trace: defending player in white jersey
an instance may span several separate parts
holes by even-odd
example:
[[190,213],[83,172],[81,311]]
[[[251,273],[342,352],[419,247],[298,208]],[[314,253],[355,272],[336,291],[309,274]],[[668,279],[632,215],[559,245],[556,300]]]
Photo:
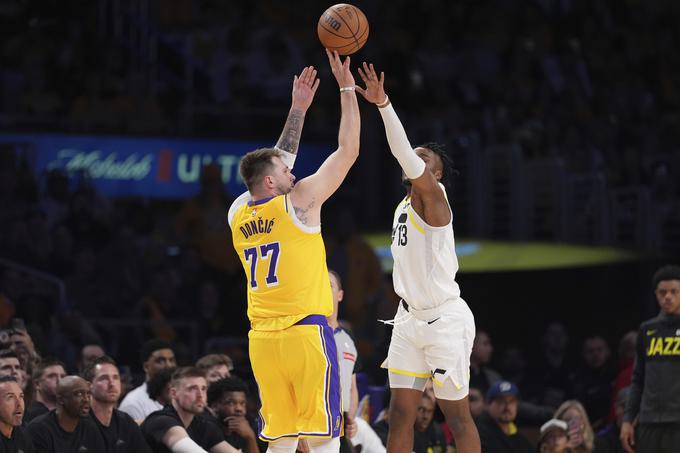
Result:
[[455,250],[452,222],[452,212],[442,183],[449,169],[449,159],[441,146],[429,143],[413,150],[403,127],[384,90],[384,72],[378,77],[373,65],[363,64],[363,70],[359,67],[359,74],[366,85],[366,89],[356,89],[368,101],[376,104],[383,120],[390,149],[402,168],[408,193],[396,209],[393,226],[391,250],[394,259],[393,278],[395,292],[402,298],[395,318],[391,341],[385,366],[388,370],[391,393],[389,429],[387,453],[410,453],[413,445],[413,427],[422,393],[428,379],[432,378],[437,401],[455,438],[457,451],[461,453],[479,453],[481,448],[478,432],[470,414],[468,398],[470,355],[475,334],[474,318],[469,308],[460,296],[460,291],[455,279],[458,263]]

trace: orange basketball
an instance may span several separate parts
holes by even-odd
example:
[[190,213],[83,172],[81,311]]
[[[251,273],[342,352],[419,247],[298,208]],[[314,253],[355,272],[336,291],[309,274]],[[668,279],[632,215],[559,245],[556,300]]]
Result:
[[353,5],[347,4],[337,4],[328,8],[321,16],[318,22],[317,29],[318,35],[322,45],[332,51],[336,50],[341,55],[349,55],[354,53],[363,47],[367,40],[369,32],[369,27],[366,17],[362,11]]

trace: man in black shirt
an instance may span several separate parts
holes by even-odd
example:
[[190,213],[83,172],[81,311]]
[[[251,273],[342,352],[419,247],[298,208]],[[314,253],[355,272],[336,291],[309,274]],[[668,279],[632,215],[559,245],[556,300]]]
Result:
[[418,409],[416,420],[414,426],[414,442],[413,451],[416,453],[445,453],[447,449],[446,441],[442,431],[437,424],[433,422],[435,407],[435,400],[427,393],[423,393]]
[[90,361],[83,371],[82,377],[92,384],[92,404],[90,415],[102,436],[108,453],[151,453],[150,449],[146,443],[136,422],[127,414],[115,408],[121,393],[121,383],[119,371],[114,360],[106,355]]
[[21,426],[24,413],[24,394],[17,381],[13,376],[0,376],[0,453],[34,453],[33,445],[28,435]]
[[525,437],[518,432],[515,422],[517,414],[519,390],[515,384],[508,381],[501,380],[492,385],[486,394],[487,404],[487,413],[481,415],[476,421],[481,441],[481,453],[534,453],[535,449]]
[[33,371],[32,379],[35,391],[35,398],[27,408],[24,418],[24,423],[27,424],[35,418],[48,412],[56,408],[56,391],[59,381],[66,376],[65,367],[62,361],[47,359],[40,362]]
[[89,417],[91,395],[90,384],[79,376],[67,376],[61,379],[57,388],[57,408],[36,418],[28,424],[27,430],[33,441],[36,453],[64,453],[68,452],[87,453],[98,453],[106,451],[103,440],[95,425]]
[[[624,449],[631,453],[678,453],[680,444],[680,266],[666,266],[658,269],[653,278],[656,298],[662,312],[658,316],[642,323],[638,332],[637,349],[631,387],[620,435]],[[633,422],[637,416],[639,421],[636,433],[634,429]]]
[[145,420],[141,426],[144,437],[154,453],[181,453],[188,452],[235,453],[237,450],[226,442],[223,434],[217,425],[202,415],[206,406],[207,394],[207,382],[204,371],[194,367],[185,367],[176,369],[171,382],[171,404],[161,410],[151,413]]
[[251,423],[246,416],[247,396],[247,387],[245,383],[236,377],[227,377],[210,384],[207,395],[209,409],[215,417],[216,421],[223,431],[225,440],[235,448],[248,453],[258,453],[257,437]]

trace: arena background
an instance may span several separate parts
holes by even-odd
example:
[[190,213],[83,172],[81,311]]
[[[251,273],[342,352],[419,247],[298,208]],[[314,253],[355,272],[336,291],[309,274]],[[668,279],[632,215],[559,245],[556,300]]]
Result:
[[[531,356],[548,322],[558,320],[568,327],[574,352],[587,334],[603,334],[614,350],[620,336],[657,312],[650,279],[658,265],[680,261],[680,123],[679,3],[672,1],[394,1],[354,1],[365,12],[371,27],[368,42],[351,62],[370,61],[386,73],[386,88],[414,144],[433,139],[448,145],[458,173],[449,192],[461,257],[460,284],[480,326],[492,334],[498,358],[506,347],[519,346]],[[298,177],[311,171],[336,144],[339,107],[337,88],[316,35],[317,18],[330,3],[311,1],[67,0],[4,2],[1,10],[0,115],[3,193],[0,262],[4,277],[0,290],[34,329],[42,348],[69,355],[91,334],[138,372],[137,345],[154,333],[144,298],[165,271],[181,269],[186,250],[202,250],[190,231],[174,229],[184,207],[197,195],[203,163],[219,162],[225,204],[242,189],[233,170],[239,156],[254,147],[274,144],[288,112],[291,79],[305,64],[317,66],[322,83],[304,125]],[[355,295],[371,319],[354,319],[373,383],[380,386],[385,376],[377,368],[387,337],[373,320],[394,311],[385,252],[393,209],[403,195],[399,169],[390,155],[377,109],[362,101],[362,154],[343,186],[324,207],[324,232],[332,246],[328,259],[350,281],[353,267],[342,247],[374,250],[382,261],[382,286]],[[204,335],[203,318],[181,306],[167,306],[166,319],[178,318],[175,338],[185,346],[184,361],[213,347],[237,354],[247,328],[242,270],[201,255],[202,265],[219,290],[219,316],[227,320]],[[67,271],[39,253],[40,240],[57,235],[30,213],[52,199],[67,207],[80,186],[96,192],[91,210],[106,209],[106,234],[74,247],[72,254],[95,261],[81,276]],[[66,177],[67,194],[51,195],[49,172]],[[63,298],[46,283],[44,291],[32,292],[27,275],[64,289]],[[138,273],[140,279],[124,291],[116,284],[121,274]],[[130,256],[111,261],[111,251],[121,244],[130,246]],[[78,330],[73,312],[95,326],[95,332]],[[200,298],[196,284],[179,304],[190,305]],[[128,160],[128,168],[117,173],[111,165]],[[88,275],[102,285],[85,289]]]

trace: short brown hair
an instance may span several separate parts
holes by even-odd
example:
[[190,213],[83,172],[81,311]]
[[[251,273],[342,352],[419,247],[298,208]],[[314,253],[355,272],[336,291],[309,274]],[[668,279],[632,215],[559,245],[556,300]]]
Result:
[[202,357],[195,363],[196,367],[200,369],[207,370],[215,366],[221,365],[225,365],[230,371],[233,370],[233,362],[231,358],[225,354],[209,354]]
[[118,368],[117,364],[114,359],[109,356],[105,355],[104,356],[98,357],[90,362],[82,372],[81,375],[82,378],[89,382],[93,382],[96,374],[96,369],[97,365],[109,364],[114,366]]
[[239,170],[240,174],[248,189],[251,193],[257,184],[259,179],[263,176],[265,172],[269,171],[273,164],[272,159],[275,157],[281,157],[281,152],[273,148],[260,148],[246,154],[241,160]]
[[197,367],[181,367],[176,369],[172,375],[171,382],[172,387],[177,385],[181,379],[188,378],[201,377],[206,378],[206,374],[205,371]]
[[35,380],[41,379],[46,369],[53,366],[61,366],[66,372],[66,367],[64,363],[57,359],[49,358],[45,358],[38,363],[33,370],[31,378]]

